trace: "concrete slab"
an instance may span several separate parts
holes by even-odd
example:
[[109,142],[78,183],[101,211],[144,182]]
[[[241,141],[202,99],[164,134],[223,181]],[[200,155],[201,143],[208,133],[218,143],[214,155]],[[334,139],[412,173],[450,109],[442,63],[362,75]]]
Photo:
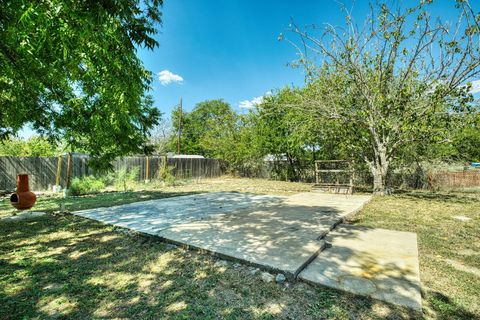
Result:
[[302,193],[290,197],[270,196],[220,192],[178,197],[140,202],[119,206],[74,212],[74,214],[144,233],[161,237],[168,241],[189,246],[248,263],[266,269],[279,271],[293,279],[324,248],[324,242],[319,240],[346,217],[357,211],[369,200],[370,196],[309,193]]
[[333,245],[323,251],[299,274],[299,278],[312,283],[324,285],[356,294],[368,296],[394,304],[406,306],[415,310],[421,311],[421,300],[417,240],[416,233],[395,231],[382,229],[374,229],[345,225],[340,225],[326,236],[325,240]]
[[257,195],[237,193],[218,192],[214,193],[208,193],[145,201],[110,207],[104,207],[73,212],[73,214],[100,221],[117,226],[123,227],[148,234],[155,235],[160,231],[173,225],[206,219],[213,216],[232,214],[250,207],[273,205],[282,201],[285,197],[275,196]]
[[371,197],[365,196],[351,196],[311,193],[303,193],[286,198],[280,203],[264,208],[255,208],[233,214],[173,226],[158,233],[159,236],[173,242],[187,244],[193,247],[244,261],[257,266],[282,272],[291,278],[296,277],[301,270],[324,248],[324,242],[319,240],[347,216],[360,209]]

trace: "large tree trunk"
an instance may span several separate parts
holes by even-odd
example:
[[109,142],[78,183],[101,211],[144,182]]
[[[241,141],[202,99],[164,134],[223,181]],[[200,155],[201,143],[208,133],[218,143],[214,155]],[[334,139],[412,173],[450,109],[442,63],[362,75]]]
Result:
[[379,167],[373,166],[375,167],[371,168],[372,173],[373,177],[373,193],[377,195],[384,195],[387,193],[386,190],[386,173],[388,168],[382,168],[381,166]]
[[388,172],[390,161],[387,156],[387,152],[386,148],[384,144],[379,144],[375,149],[375,160],[368,162],[371,172],[373,176],[373,193],[377,195],[383,195],[387,194],[386,181],[386,177]]

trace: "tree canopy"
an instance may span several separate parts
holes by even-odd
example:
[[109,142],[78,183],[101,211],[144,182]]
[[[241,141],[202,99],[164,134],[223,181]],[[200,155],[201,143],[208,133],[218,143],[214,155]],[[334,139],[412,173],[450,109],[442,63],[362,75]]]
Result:
[[209,100],[198,103],[191,112],[181,112],[177,107],[172,113],[172,121],[174,132],[177,133],[171,140],[170,147],[171,151],[177,151],[178,133],[181,130],[180,152],[184,154],[195,154],[202,155],[206,157],[219,158],[232,165],[236,162],[235,146],[238,142],[239,128],[239,116],[234,112],[229,104],[220,99],[215,100]]
[[89,152],[94,163],[104,165],[117,156],[135,152],[142,152],[150,127],[157,123],[161,113],[153,106],[153,100],[148,94],[152,78],[152,73],[145,69],[141,61],[136,55],[137,47],[155,48],[158,44],[153,37],[157,32],[156,26],[161,22],[161,10],[162,0],[101,0],[97,1],[79,0],[19,1],[3,1],[0,12],[0,139],[4,139],[28,124],[41,134],[53,138],[63,138],[74,150],[80,148]]
[[57,156],[58,154],[57,146],[46,139],[41,137],[33,136],[26,140],[15,138],[5,139],[0,142],[0,156]]
[[[352,18],[350,12],[346,11],[346,25],[342,27],[329,26],[320,32],[314,25],[311,29],[301,29],[292,23],[290,32],[299,37],[301,59],[297,62],[304,66],[308,75],[306,91],[297,106],[317,117],[318,124],[333,123],[340,124],[337,134],[344,139],[352,154],[358,155],[369,167],[374,179],[374,190],[378,193],[385,193],[385,180],[391,165],[404,148],[442,142],[451,140],[452,129],[465,126],[466,115],[478,108],[469,92],[470,82],[480,75],[480,14],[476,13],[467,1],[457,1],[458,21],[452,26],[430,16],[429,9],[432,1],[422,1],[414,8],[394,9],[382,3],[372,7],[371,14],[360,27]],[[312,52],[317,59],[309,58]]]

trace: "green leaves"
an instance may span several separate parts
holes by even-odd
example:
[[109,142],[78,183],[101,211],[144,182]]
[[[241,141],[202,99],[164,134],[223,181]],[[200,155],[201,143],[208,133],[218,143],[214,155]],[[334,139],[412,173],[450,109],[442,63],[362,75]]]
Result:
[[93,154],[93,165],[107,166],[109,161],[117,156],[143,151],[149,128],[159,120],[160,113],[153,105],[153,100],[148,95],[152,75],[144,67],[136,54],[136,46],[144,46],[153,50],[158,44],[152,36],[157,32],[156,27],[161,21],[161,0],[131,0],[69,1],[53,0],[43,2],[17,1],[7,1],[2,7],[0,35],[2,40],[0,44],[0,138],[13,134],[28,123],[40,132],[54,138],[65,138],[73,149],[82,149]]
[[11,139],[7,139],[0,142],[0,156],[53,156],[57,155],[56,145],[44,138],[36,136],[34,136],[26,140],[22,140],[17,138]]
[[[300,38],[301,48],[319,55],[314,61],[321,61],[317,73],[309,77],[304,100],[299,102],[297,106],[315,115],[334,130],[324,132],[328,137],[340,139],[350,154],[366,162],[375,176],[378,172],[385,177],[390,165],[405,160],[431,156],[432,144],[451,142],[457,128],[465,127],[470,113],[479,111],[466,83],[480,75],[480,59],[478,25],[474,10],[467,1],[458,1],[458,20],[453,31],[451,25],[443,24],[440,19],[435,20],[430,16],[432,1],[422,1],[412,9],[393,8],[383,1],[374,6],[362,29],[348,19],[345,26],[337,28],[327,27],[322,34],[292,28],[291,32]],[[313,68],[306,61],[305,68],[308,74]],[[302,56],[307,56],[307,52],[301,52]]]
[[[222,100],[218,99],[216,100],[209,100],[198,103],[192,111],[181,114],[179,109],[175,109],[172,114],[174,132],[178,134],[181,120],[181,154],[197,154],[213,158],[220,158],[233,167],[236,160],[236,145],[239,134],[239,116],[231,109],[230,105]],[[176,147],[178,135],[172,136],[171,149],[176,151]]]

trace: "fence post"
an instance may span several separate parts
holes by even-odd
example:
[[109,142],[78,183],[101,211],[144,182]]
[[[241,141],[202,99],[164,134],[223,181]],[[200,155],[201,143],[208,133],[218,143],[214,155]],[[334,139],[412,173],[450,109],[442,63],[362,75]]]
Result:
[[73,167],[72,164],[72,153],[69,152],[68,154],[67,163],[67,175],[66,188],[67,190],[70,189],[71,181],[71,176]]
[[61,174],[62,160],[62,156],[60,155],[58,156],[57,169],[56,175],[55,188],[54,192],[61,191],[56,189],[60,189],[61,181]]
[[146,162],[145,167],[145,183],[149,183],[150,182],[149,178],[150,174],[149,175],[150,167],[150,160],[148,156],[146,156],[145,159]]

